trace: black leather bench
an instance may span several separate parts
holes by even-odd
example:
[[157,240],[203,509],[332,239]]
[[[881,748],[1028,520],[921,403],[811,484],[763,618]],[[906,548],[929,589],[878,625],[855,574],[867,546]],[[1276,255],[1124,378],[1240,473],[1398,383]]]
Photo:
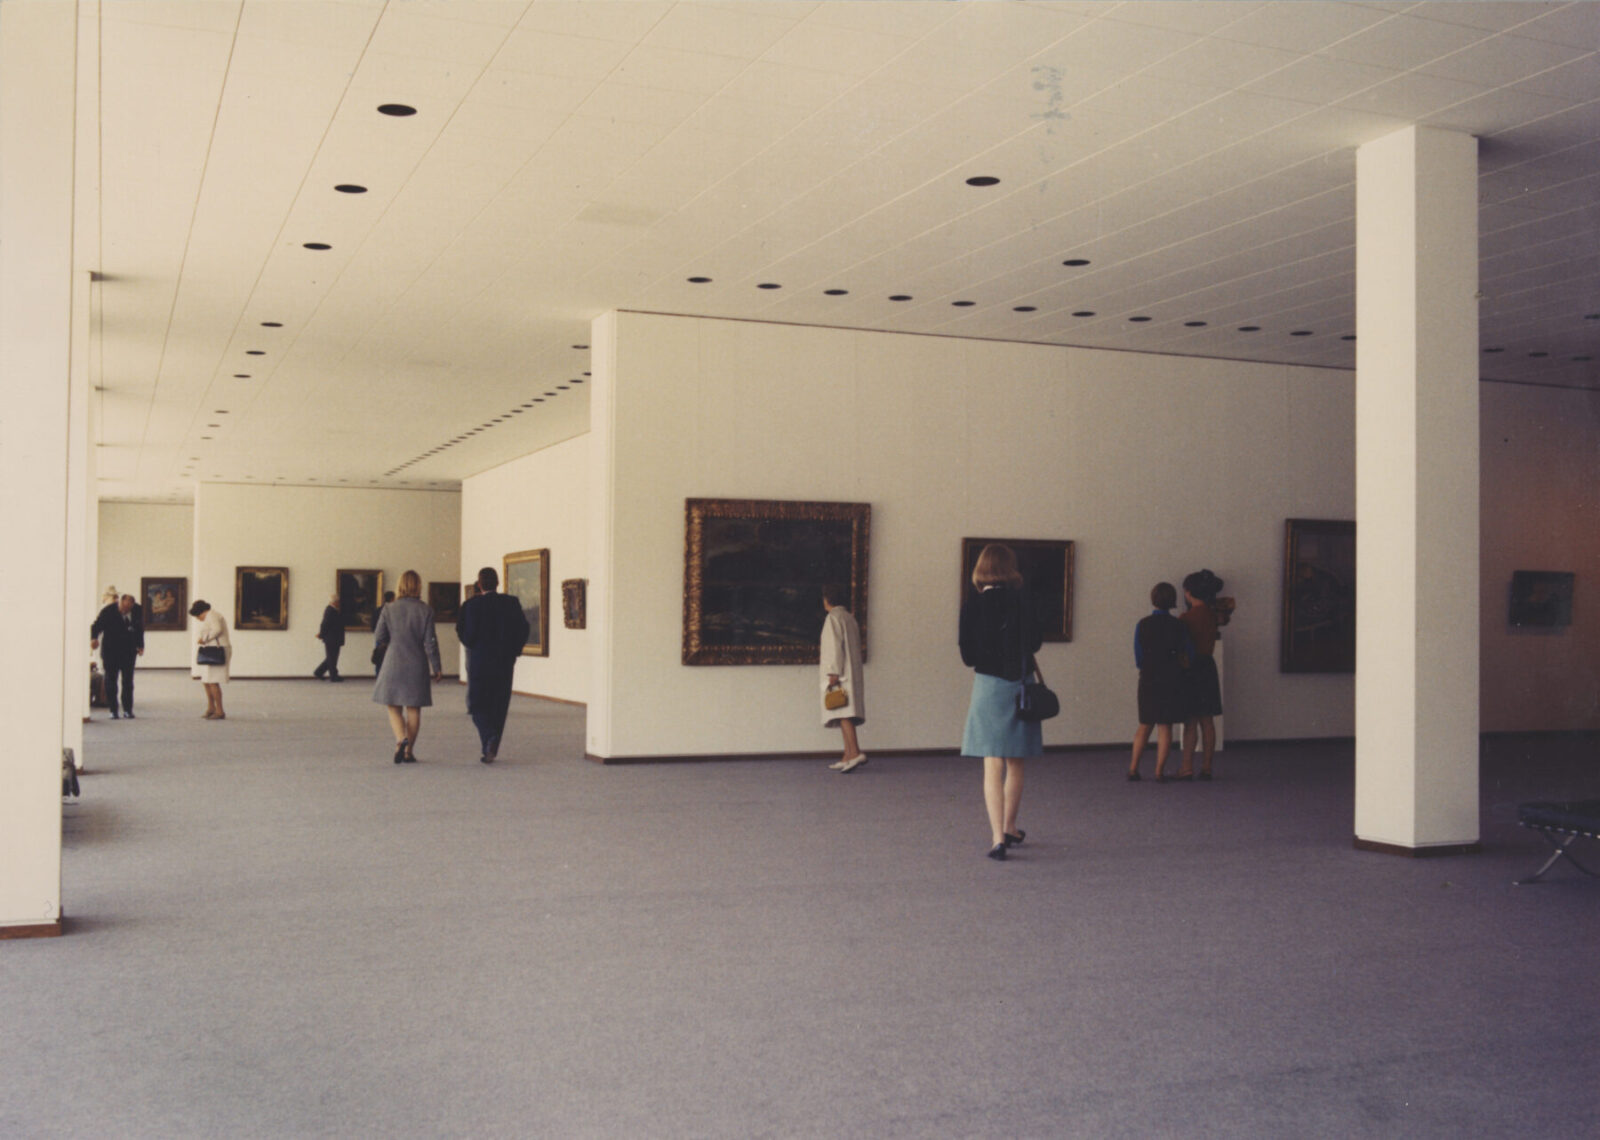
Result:
[[1600,799],[1592,800],[1561,802],[1536,801],[1519,804],[1518,821],[1521,826],[1541,833],[1555,850],[1534,875],[1516,881],[1519,885],[1536,882],[1563,856],[1579,871],[1591,877],[1600,877],[1577,861],[1568,848],[1579,839],[1600,839]]

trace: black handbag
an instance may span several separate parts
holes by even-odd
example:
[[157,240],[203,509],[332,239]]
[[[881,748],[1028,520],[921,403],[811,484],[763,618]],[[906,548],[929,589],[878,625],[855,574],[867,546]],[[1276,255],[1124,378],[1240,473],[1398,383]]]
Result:
[[1057,716],[1061,710],[1058,697],[1045,683],[1036,661],[1030,661],[1031,669],[1024,675],[1022,688],[1017,697],[1017,715],[1020,720],[1031,722],[1040,722]]
[[198,647],[196,661],[197,665],[226,665],[226,649],[220,645],[202,645]]

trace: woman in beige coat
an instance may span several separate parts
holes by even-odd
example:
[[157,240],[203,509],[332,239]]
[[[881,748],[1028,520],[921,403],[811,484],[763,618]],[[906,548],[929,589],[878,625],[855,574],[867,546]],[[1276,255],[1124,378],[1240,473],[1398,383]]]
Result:
[[208,708],[202,719],[226,719],[220,687],[228,681],[231,658],[231,643],[226,620],[203,600],[196,600],[190,608],[190,615],[198,620],[196,655],[200,647],[221,646],[225,658],[221,664],[195,664],[192,668],[192,676],[203,684],[207,696]]
[[[839,726],[842,734],[844,748],[842,758],[828,766],[842,773],[849,772],[868,762],[858,745],[856,727],[864,722],[864,677],[859,627],[853,615],[845,607],[849,599],[848,588],[838,585],[830,585],[824,588],[823,602],[826,615],[819,646],[819,664],[823,723],[825,727]],[[830,691],[843,693],[844,703],[830,709],[827,702]]]

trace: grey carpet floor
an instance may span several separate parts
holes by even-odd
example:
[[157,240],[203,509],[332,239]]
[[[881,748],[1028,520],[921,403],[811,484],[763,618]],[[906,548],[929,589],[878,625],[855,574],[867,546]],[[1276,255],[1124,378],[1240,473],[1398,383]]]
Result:
[[1348,744],[1235,748],[1222,756],[1215,785],[1127,785],[1120,748],[1030,762],[1022,819],[1030,838],[1007,864],[990,862],[976,764],[944,756],[881,756],[847,777],[807,760],[602,767],[583,761],[581,710],[517,699],[501,764],[481,766],[457,686],[426,716],[417,765],[399,768],[366,683],[261,682],[230,685],[228,721],[202,722],[199,691],[180,674],[140,675],[140,720],[87,725],[84,796],[65,807],[64,938],[0,943],[0,1137],[1533,1137],[1600,1135],[1600,883],[1558,868],[1547,885],[1512,886],[1542,860],[1542,841],[1514,826],[1520,798],[1600,794],[1592,740],[1496,740],[1484,750],[1484,855],[1415,861],[1351,849],[1353,751]]

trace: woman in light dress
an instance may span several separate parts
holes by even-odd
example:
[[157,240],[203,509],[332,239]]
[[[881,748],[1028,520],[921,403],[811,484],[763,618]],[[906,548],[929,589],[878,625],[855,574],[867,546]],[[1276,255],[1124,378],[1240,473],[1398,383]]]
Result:
[[208,704],[202,719],[226,719],[222,696],[222,685],[228,682],[231,659],[231,642],[226,620],[205,601],[197,599],[190,608],[190,615],[198,620],[196,650],[203,646],[220,646],[224,652],[224,661],[220,664],[194,664],[191,675],[203,684]]
[[[822,691],[822,719],[825,727],[838,726],[842,732],[843,752],[841,759],[829,765],[833,770],[848,773],[866,763],[868,759],[858,746],[856,727],[864,722],[864,682],[859,627],[853,615],[846,607],[849,600],[848,588],[831,583],[823,589],[823,602],[826,616],[821,635],[819,651],[820,682]],[[845,703],[834,709],[827,708],[828,692],[836,689],[844,695]]]
[[421,577],[414,570],[406,570],[399,580],[396,599],[383,607],[375,629],[374,648],[383,654],[374,689],[373,701],[386,706],[396,746],[393,758],[395,764],[415,762],[414,745],[420,729],[421,708],[431,706],[431,682],[442,680],[441,662],[435,631],[434,610],[420,599]]

